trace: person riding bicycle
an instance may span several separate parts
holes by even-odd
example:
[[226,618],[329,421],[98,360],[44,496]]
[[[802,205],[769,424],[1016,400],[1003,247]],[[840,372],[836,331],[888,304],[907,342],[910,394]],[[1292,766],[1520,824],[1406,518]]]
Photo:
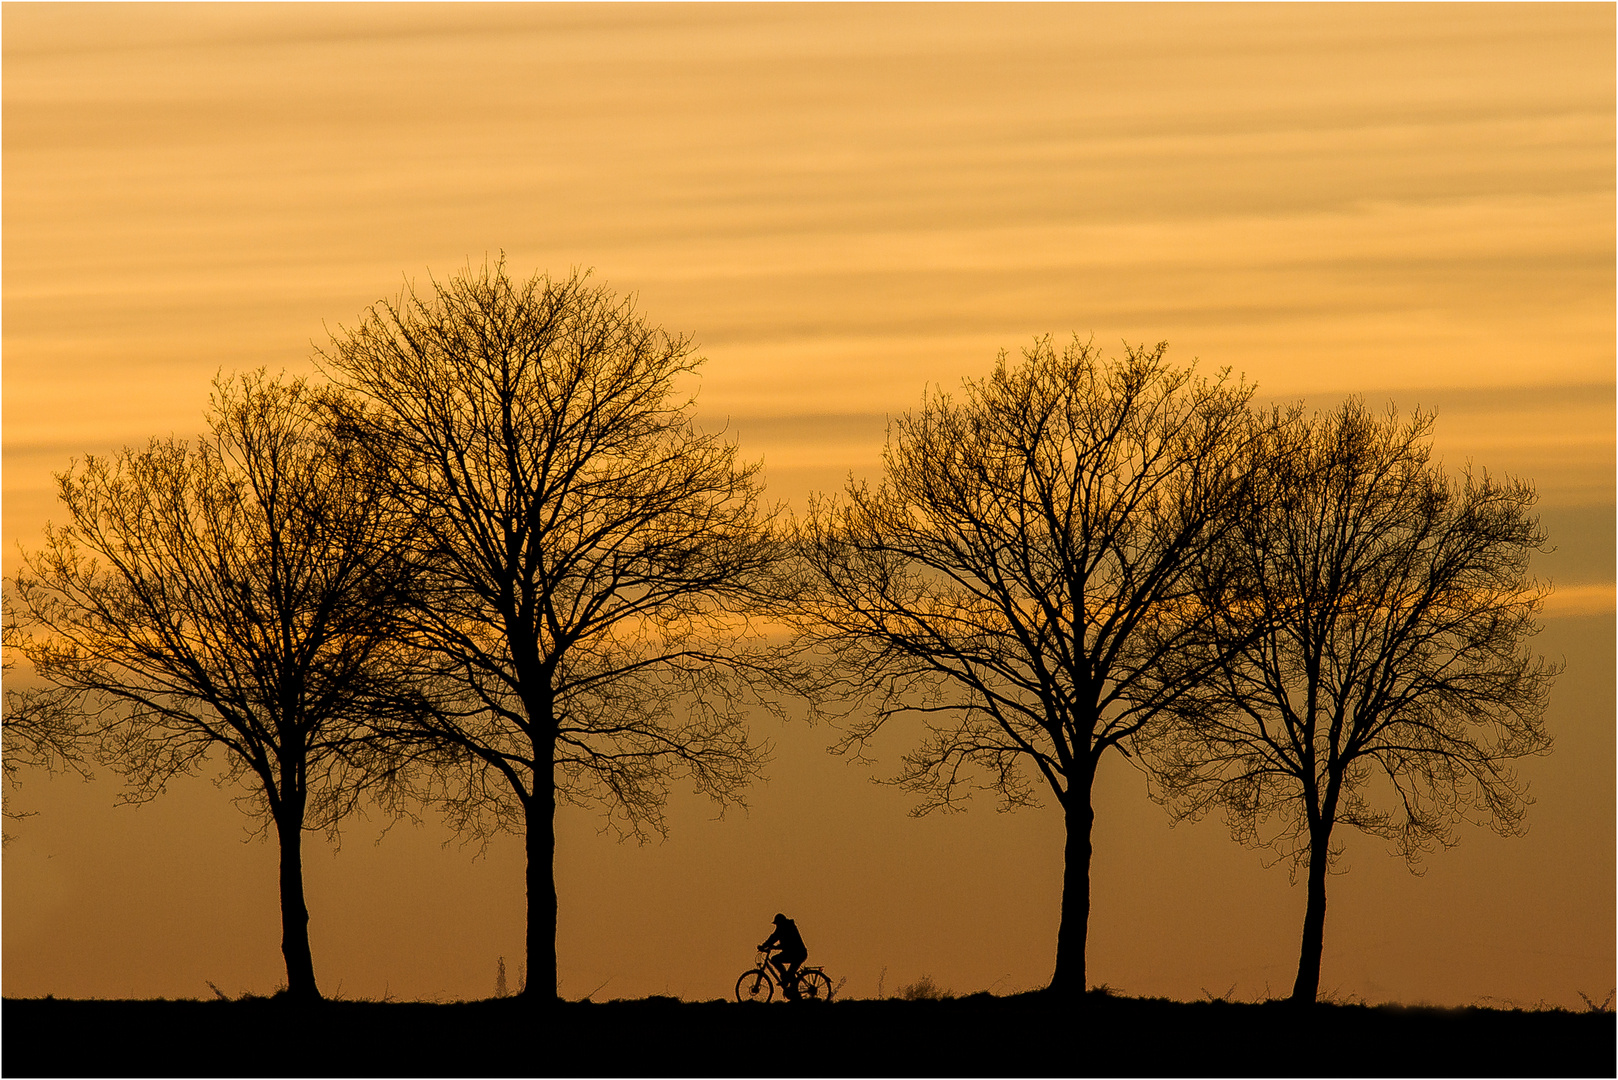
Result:
[[773,948],[777,950],[776,955],[769,958],[769,962],[780,975],[780,984],[787,997],[792,1000],[800,998],[796,982],[796,973],[807,958],[807,949],[794,921],[779,913],[774,916],[775,930],[767,941],[759,946],[760,951],[768,952]]

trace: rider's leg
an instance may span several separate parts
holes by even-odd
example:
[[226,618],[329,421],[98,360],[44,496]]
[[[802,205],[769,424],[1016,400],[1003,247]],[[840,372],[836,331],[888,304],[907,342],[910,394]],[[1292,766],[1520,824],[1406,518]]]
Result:
[[800,959],[794,959],[788,963],[783,971],[783,987],[788,997],[795,1000],[799,998],[800,994],[796,979],[798,970],[804,961]]
[[777,956],[771,958],[770,964],[775,970],[779,987],[788,1000],[797,1000],[798,992],[794,978],[796,965]]

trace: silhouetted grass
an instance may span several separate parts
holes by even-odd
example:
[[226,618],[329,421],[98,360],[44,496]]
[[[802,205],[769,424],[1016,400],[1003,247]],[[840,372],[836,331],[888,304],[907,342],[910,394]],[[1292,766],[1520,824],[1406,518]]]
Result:
[[897,998],[907,1001],[928,1001],[945,1000],[955,997],[950,990],[938,987],[930,975],[923,974],[921,978],[914,983],[903,986],[897,991]]
[[[180,1001],[89,1001],[6,999],[0,1009],[0,1071],[9,1076],[94,1075],[250,1076],[633,1075],[908,1075],[1613,1076],[1616,1027],[1613,1013],[1475,1008],[1446,1009],[1327,1004],[1301,1010],[1280,1002],[1249,1004],[1217,1000],[1186,1003],[1092,993],[1080,1004],[1035,993],[1000,998],[981,994],[942,1000],[855,1000],[814,1005],[742,1005],[726,1001],[690,1003],[667,998],[602,1003],[568,1002],[546,1012],[519,998],[448,1004],[344,1001],[305,1007],[279,999]],[[788,1060],[778,1056],[790,1045],[803,1048]]]

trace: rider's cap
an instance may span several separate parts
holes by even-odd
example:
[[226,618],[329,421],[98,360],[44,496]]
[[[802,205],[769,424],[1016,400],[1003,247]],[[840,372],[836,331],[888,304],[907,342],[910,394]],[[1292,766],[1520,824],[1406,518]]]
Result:
[[787,921],[787,918],[784,914],[778,913],[774,916],[774,923],[777,925]]

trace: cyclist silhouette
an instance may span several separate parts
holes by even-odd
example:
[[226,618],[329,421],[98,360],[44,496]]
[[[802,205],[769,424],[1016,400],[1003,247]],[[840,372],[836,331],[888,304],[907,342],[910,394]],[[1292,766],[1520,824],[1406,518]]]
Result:
[[768,940],[758,948],[766,953],[773,948],[778,951],[769,961],[781,976],[780,982],[785,995],[792,1000],[797,1000],[799,996],[795,975],[807,958],[807,949],[794,921],[779,913],[774,916],[775,930]]

